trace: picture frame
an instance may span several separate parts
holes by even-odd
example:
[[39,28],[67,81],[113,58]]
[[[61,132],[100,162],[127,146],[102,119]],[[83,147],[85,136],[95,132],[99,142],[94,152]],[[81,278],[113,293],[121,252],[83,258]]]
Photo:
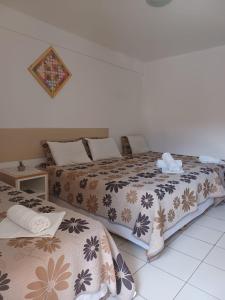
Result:
[[65,85],[71,77],[72,75],[69,70],[66,66],[63,61],[52,46],[51,46],[46,50],[29,66],[28,70],[32,75],[49,95],[53,99]]

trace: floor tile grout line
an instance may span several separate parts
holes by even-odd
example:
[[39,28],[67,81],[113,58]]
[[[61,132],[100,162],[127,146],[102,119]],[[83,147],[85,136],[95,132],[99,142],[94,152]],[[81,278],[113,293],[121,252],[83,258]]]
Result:
[[225,222],[225,219],[220,218],[208,215],[205,215],[208,217],[221,221]]
[[143,265],[135,271],[132,275],[133,276],[144,267],[147,263],[146,263]]
[[[217,229],[209,227],[206,226],[199,223],[198,222],[200,219],[201,221],[201,217],[199,220],[195,222],[187,228],[187,229],[191,227],[192,225],[196,225],[200,227],[203,227],[209,229],[213,231],[220,232],[220,233],[224,231],[221,231]],[[210,217],[210,218],[215,219],[215,218]],[[209,216],[205,215],[206,216],[208,217]],[[224,222],[225,224],[225,219]]]
[[218,248],[223,249],[221,250],[225,250],[225,247],[220,246],[216,244],[215,246]]
[[[224,231],[219,230],[205,225],[201,225],[196,223],[198,225],[205,228],[214,230],[218,232],[224,233]],[[225,223],[225,222],[224,221],[224,223]]]
[[189,285],[190,286],[210,296],[218,300],[223,300],[221,299],[216,296],[211,294],[204,290],[203,290],[196,286],[187,282],[186,282],[184,286],[182,288],[177,294],[173,300],[176,300],[177,297],[184,288]]
[[[211,296],[219,300],[222,300],[218,298],[214,295],[209,294],[208,292],[197,287],[190,283],[190,280],[197,271],[199,268],[203,263],[208,264],[204,262],[206,261],[204,261],[213,250],[216,246],[216,244],[214,244],[212,248],[208,251],[207,255],[202,259],[200,263],[191,275],[190,275],[185,284],[182,288],[177,294],[174,299],[175,300],[176,298],[186,285],[188,285],[188,284],[194,287]],[[221,238],[222,240],[222,238],[225,234],[224,232],[218,240],[217,243],[218,243]],[[219,269],[218,267],[217,269]]]
[[[184,251],[178,250],[176,249],[168,246],[168,248],[169,248],[179,253],[191,258],[198,261],[203,261],[200,259],[195,257],[183,252]],[[213,247],[214,247],[214,245],[210,245]]]
[[225,231],[218,240],[216,244],[217,245],[222,238],[225,237]]
[[[204,259],[204,260],[201,262],[205,264],[213,267],[224,272],[225,272],[225,269],[218,267],[209,263],[205,262],[205,260],[214,249],[218,247],[216,243],[211,250],[210,250],[208,254]],[[225,232],[219,239],[217,243],[221,240],[224,235],[225,237]],[[225,249],[221,248],[221,249],[225,250]]]
[[[136,257],[135,255],[131,254],[125,250],[121,249],[119,250],[123,251],[131,256],[132,256],[137,259],[143,262],[145,262],[146,263],[142,266],[132,274],[134,276],[136,274],[143,268],[147,265],[149,264],[150,266],[163,272],[179,280],[184,282],[184,284],[180,290],[179,290],[178,294],[188,282],[188,281],[192,276],[198,268],[201,265],[202,261],[184,253],[180,251],[178,251],[174,249],[173,250],[184,255],[194,259],[199,262],[199,264],[193,272],[188,278],[189,279],[185,280],[179,277],[164,270],[159,267],[152,265],[152,264],[145,261],[141,259]],[[207,256],[210,250],[204,258],[204,260],[206,256]],[[139,295],[142,297],[144,297],[141,294]],[[168,246],[167,245],[168,248],[173,249]]]
[[[207,242],[199,238],[194,237],[188,234],[187,235],[184,231],[183,235],[196,240],[203,242],[209,245],[214,245],[219,241],[220,237],[217,239],[216,243]],[[218,232],[221,233],[223,236],[223,233],[222,232]]]
[[145,264],[141,266],[138,270],[133,273],[132,276],[137,275],[135,274],[141,270],[141,269],[147,265],[147,263],[145,263]]
[[132,254],[126,250],[122,249],[119,247],[118,247],[120,251],[123,251],[128,254],[136,258],[137,259],[142,261],[143,262],[147,263],[147,260],[145,260],[133,254]]
[[[212,218],[225,222],[225,219],[217,217],[207,214],[206,215],[206,216]],[[210,211],[209,210],[209,212],[210,212]]]
[[[186,282],[187,281],[183,279],[169,272],[168,272],[161,268],[152,264],[147,262],[147,264],[151,265],[151,266],[164,272],[176,278],[177,279],[181,280]],[[175,249],[171,248],[168,245],[167,248],[172,249],[174,251],[186,256],[191,258],[195,260],[201,264],[202,260],[196,258],[186,254],[185,253]],[[196,267],[195,271],[197,269]]]
[[186,282],[185,282],[181,289],[180,289],[174,297],[173,300],[177,299],[176,298],[184,288],[187,284]]
[[[143,267],[148,263],[146,261],[142,260],[127,252],[122,249],[119,248],[119,250],[124,252],[129,255],[135,258],[136,259],[137,259],[145,264],[143,265],[135,271],[132,275],[133,277],[141,268],[142,270],[142,266]],[[129,266],[128,267],[129,269]]]
[[[206,291],[201,289],[198,287],[194,285],[189,282],[190,280],[199,268],[203,263],[209,265],[211,265],[204,262],[204,260],[210,253],[215,247],[215,245],[208,253],[204,258],[203,260],[197,260],[200,262],[198,266],[196,268],[188,278],[187,280],[184,280],[179,277],[175,276],[175,275],[168,272],[158,267],[154,266],[150,264],[149,265],[154,268],[159,270],[183,282],[184,283],[183,285],[176,295],[173,299],[173,300],[177,299],[176,298],[179,294],[184,288],[186,285],[190,285],[194,287],[208,295],[214,297],[215,299],[222,300],[220,299],[214,295],[210,294]],[[143,268],[147,265],[149,264],[147,263],[146,263],[133,274],[133,276],[137,273]],[[142,298],[146,299],[139,293],[138,293]],[[219,269],[218,267],[212,266],[213,267]],[[225,270],[220,269],[220,270],[225,271]]]
[[[140,294],[137,295],[139,295],[145,300],[149,300],[149,299],[144,297]],[[135,299],[134,298],[134,300],[135,300]]]
[[187,284],[189,284],[189,281],[191,278],[196,272],[199,268],[200,266],[203,262],[203,260],[202,262],[201,260],[199,264],[196,268],[188,278],[185,282],[185,284],[182,288],[177,294],[174,298],[174,300],[175,300],[175,299]]
[[[186,256],[190,257],[196,260],[201,261],[201,259],[195,257],[180,250],[174,248],[169,244],[167,245],[166,245],[164,249],[168,248],[185,255]],[[217,244],[222,237],[223,237],[224,233],[223,233],[220,238],[218,238],[217,242],[214,244],[205,242],[205,241],[192,237],[189,237],[195,240],[197,240],[205,243],[213,248],[215,247],[213,246],[216,246],[220,248],[225,250],[223,247],[219,246],[217,246]],[[146,262],[147,261],[142,258],[130,252],[125,249],[120,248],[121,246],[122,245],[118,246],[118,248],[122,251],[123,251],[128,254],[144,262]],[[209,252],[207,252],[206,256],[204,258],[208,255]]]
[[186,282],[187,284],[189,282],[192,277],[196,272],[202,264],[207,256],[209,255],[212,250],[215,246],[213,246],[207,253],[204,257],[200,262],[200,263],[194,271],[188,278]]
[[212,264],[208,263],[204,261],[203,263],[214,268],[219,270],[225,272],[225,269],[218,267]]
[[[192,277],[196,272],[198,269],[202,264],[206,258],[210,253],[216,246],[216,244],[212,245],[210,244],[208,244],[212,246],[211,248],[207,253],[202,260],[201,260],[195,258],[197,260],[200,262],[196,268],[188,278],[189,279],[185,280],[185,284],[183,286],[176,295],[173,299],[175,299],[187,284],[189,284],[189,282]],[[168,246],[168,248],[170,248],[185,255],[193,258],[195,257],[189,256],[191,255],[186,255],[186,254],[180,251],[177,251],[177,250],[172,248]],[[219,238],[217,242],[221,239],[224,234],[222,234],[220,238]],[[206,291],[203,292],[207,293]]]
[[177,294],[174,298],[174,300],[176,299],[176,298],[182,290],[188,283],[189,285],[189,281],[199,268],[202,264],[205,258],[207,257],[210,252],[212,248],[215,248],[213,247],[208,251],[207,255],[203,258],[203,260],[200,260],[200,262],[196,268],[188,278],[185,282],[185,284],[182,288]]
[[[167,272],[166,271],[154,266],[149,264],[150,263],[146,263],[146,264],[142,266],[139,270],[138,270],[132,275],[135,275],[143,268],[147,265],[149,265],[154,268],[161,271],[161,272],[166,273],[166,274],[171,276],[176,279],[183,282],[184,284],[181,288],[181,290],[186,283],[184,280],[178,277],[174,276],[174,275]],[[140,292],[136,293],[141,296],[143,298],[147,300],[145,297],[144,298]]]
[[201,262],[196,269],[191,275],[188,279],[187,281],[188,285],[190,281],[193,276],[197,271],[202,264],[205,263],[204,261],[213,250],[216,246],[215,244],[209,251],[207,255],[203,258]]
[[195,288],[208,295],[218,300],[223,300],[217,297],[218,296],[213,295],[202,289],[190,283],[187,283],[187,285],[191,285],[190,286]]
[[[201,220],[201,216],[204,217],[202,216],[214,219],[221,221],[225,223],[225,219],[219,218],[212,216],[211,216],[207,213],[203,213],[205,214],[200,215],[200,217],[198,220],[197,219],[195,224],[200,225],[197,223],[200,219]],[[210,211],[209,209],[208,212]],[[216,230],[215,228],[214,230]]]
[[[145,300],[150,300],[144,297],[139,293],[138,292],[136,296],[140,296],[141,297]],[[135,298],[133,299],[135,300]]]
[[181,281],[186,282],[184,279],[182,279],[179,277],[173,274],[169,273],[169,272],[164,270],[159,267],[152,265],[150,266],[161,271],[177,279]]
[[[137,259],[143,262],[145,262],[145,264],[132,274],[134,275],[138,272],[144,267],[147,265],[151,265],[150,266],[159,270],[171,276],[184,282],[186,282],[187,281],[183,279],[159,267],[145,261],[140,259],[133,255],[122,249],[119,250],[123,251],[131,256],[132,256]],[[201,263],[203,261],[192,256],[186,254],[178,250],[171,248],[168,246],[166,246],[176,252],[180,253],[195,260],[199,262],[199,263],[198,267]],[[208,254],[211,251],[209,251],[205,257],[204,255],[204,260],[205,258]],[[197,270],[197,269],[198,268],[194,269]],[[192,277],[192,274],[191,275]],[[188,278],[189,280],[189,277]]]

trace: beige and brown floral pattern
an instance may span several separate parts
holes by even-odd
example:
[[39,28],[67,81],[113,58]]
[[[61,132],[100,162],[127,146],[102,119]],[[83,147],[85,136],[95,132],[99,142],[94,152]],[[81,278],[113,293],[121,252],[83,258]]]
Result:
[[65,259],[64,255],[61,255],[56,262],[50,257],[47,267],[39,266],[36,268],[35,273],[37,277],[37,281],[35,281],[27,285],[27,288],[32,291],[25,296],[25,299],[56,300],[60,300],[60,292],[69,288],[68,278],[73,274],[69,271],[70,263],[65,263]]
[[209,195],[210,191],[210,183],[208,179],[206,179],[203,185],[203,193],[205,198]]
[[124,222],[128,223],[130,222],[132,218],[132,214],[130,209],[127,208],[123,208],[125,209],[122,211],[121,217]]
[[164,228],[166,220],[165,209],[163,209],[160,207],[159,211],[157,213],[158,215],[155,220],[157,224],[157,229],[161,230],[160,231],[160,236],[162,236],[164,231]]
[[201,193],[203,188],[201,183],[198,184],[197,192],[200,194]]
[[92,213],[96,213],[98,209],[98,200],[96,196],[94,195],[90,195],[90,196],[87,201],[87,210]]
[[133,204],[137,202],[137,191],[133,190],[131,190],[131,191],[127,193],[126,197],[127,201],[128,202],[132,204]]
[[[116,276],[119,277],[121,272],[114,263],[120,254],[114,242],[108,232],[101,223],[76,212],[62,208],[54,204],[44,200],[40,200],[40,205],[35,206],[31,209],[38,212],[40,208],[50,208],[57,212],[64,210],[66,214],[58,230],[53,238],[45,237],[28,238],[6,239],[0,239],[0,254],[1,258],[0,271],[1,288],[0,289],[0,299],[15,300],[25,299],[36,300],[74,300],[83,293],[90,295],[100,290],[103,284],[107,287],[109,295],[117,297],[120,300],[130,300],[134,297],[135,289],[133,279],[131,275],[127,276],[125,283],[121,281],[116,280]],[[9,200],[17,196],[17,191],[13,188],[1,182],[0,183],[0,188],[1,210],[6,211],[15,203]],[[19,192],[20,196],[19,202],[25,203],[33,198],[25,193]],[[61,171],[57,173],[58,178],[63,175]],[[61,190],[66,191],[63,187]]]
[[17,238],[15,239],[10,239],[8,242],[8,246],[16,248],[22,248],[27,246],[31,244],[32,244],[32,239],[30,238]]
[[109,254],[111,250],[110,251],[110,247],[107,236],[105,235],[104,235],[101,240],[101,244],[102,248],[104,251],[104,252]]
[[188,187],[186,190],[185,188],[184,194],[182,196],[182,208],[184,212],[187,212],[191,210],[191,207],[194,207],[197,201],[195,194],[195,192],[194,191],[190,191],[190,190]]
[[98,184],[98,180],[92,180],[89,184],[89,188],[92,190],[96,189]]
[[[210,198],[218,199],[225,196],[224,181],[225,166],[212,164],[201,164],[196,157],[178,155],[174,155],[175,159],[181,159],[183,163],[184,174],[162,174],[161,170],[155,167],[157,159],[161,157],[162,153],[153,152],[150,152],[119,159],[113,159],[94,161],[88,164],[78,164],[61,167],[53,166],[48,168],[52,175],[50,179],[52,183],[50,190],[55,199],[59,198],[68,202],[68,194],[73,192],[74,198],[78,201],[73,201],[73,205],[105,218],[110,222],[116,223],[129,228],[132,232],[134,236],[149,245],[148,255],[150,258],[162,250],[164,242],[163,233],[179,222],[182,218],[198,209],[198,205]],[[70,183],[70,192],[66,193],[62,187],[69,181]],[[76,175],[76,180],[69,180],[70,174]],[[96,188],[92,181],[98,181]],[[81,175],[81,171],[85,173]]]
[[177,197],[173,200],[173,205],[175,209],[178,209],[181,203],[180,199],[181,198]]
[[110,265],[107,261],[102,267],[101,273],[102,281],[105,282],[109,282],[107,283],[114,282],[115,282],[116,278],[115,277],[115,272],[113,264]]
[[168,214],[167,218],[170,223],[172,223],[175,218],[175,211],[172,209],[170,209],[168,213]]
[[56,251],[56,250],[61,248],[60,243],[61,245],[61,242],[59,238],[54,237],[52,238],[43,238],[36,240],[35,245],[38,249],[42,249],[44,252],[48,252],[51,253]]

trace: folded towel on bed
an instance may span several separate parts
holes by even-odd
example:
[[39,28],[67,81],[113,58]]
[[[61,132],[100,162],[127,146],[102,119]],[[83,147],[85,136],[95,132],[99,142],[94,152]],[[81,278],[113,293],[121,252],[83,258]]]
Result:
[[199,161],[202,163],[209,163],[222,164],[220,163],[224,164],[224,162],[220,159],[214,157],[203,155],[201,156],[199,156]]
[[39,233],[44,230],[50,227],[51,224],[49,219],[47,216],[39,214],[31,209],[21,205],[14,205],[8,209],[7,214],[8,219],[9,219],[18,225],[29,231],[33,233]]
[[162,160],[158,160],[156,164],[158,168],[161,168],[163,173],[183,173],[182,165],[182,161],[180,160],[174,160],[174,159],[170,153],[164,153],[162,156]]
[[162,160],[157,160],[156,164],[157,168],[166,169],[167,167],[166,163]]
[[[58,229],[62,221],[65,214],[65,212],[59,212],[55,213],[48,213],[47,216],[50,222],[51,226],[48,228],[38,233],[34,233],[27,230],[15,223],[7,217],[0,223],[0,238],[4,238],[8,239],[10,238],[35,237],[53,237]],[[40,214],[42,217],[46,216],[46,214]]]

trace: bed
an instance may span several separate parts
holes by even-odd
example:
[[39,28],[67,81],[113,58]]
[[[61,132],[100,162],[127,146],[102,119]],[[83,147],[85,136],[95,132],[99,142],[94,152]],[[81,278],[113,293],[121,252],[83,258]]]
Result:
[[182,159],[184,166],[184,174],[163,174],[155,165],[156,160],[161,157],[161,153],[152,152],[136,155],[131,158],[112,159],[97,161],[86,164],[67,165],[62,167],[52,166],[48,167],[50,182],[50,192],[52,200],[65,206],[73,207],[77,210],[88,213],[93,217],[102,221],[109,230],[128,239],[146,249],[148,257],[151,258],[158,254],[164,247],[164,241],[175,232],[192,220],[200,215],[216,201],[220,201],[225,195],[224,184],[224,166],[202,164],[198,162],[196,157],[176,155],[175,159]]
[[62,208],[54,204],[38,198],[34,198],[0,181],[0,221],[5,218],[8,208],[15,204],[20,204],[42,213],[46,213],[65,210],[66,214],[58,230],[53,238],[32,238],[0,239],[0,299],[17,300],[27,299],[52,300],[63,299],[70,300],[77,299],[94,300],[102,298],[107,294],[109,297],[116,296],[114,299],[129,300],[133,298],[135,291],[133,279],[131,274],[109,233],[101,223],[76,212]]

